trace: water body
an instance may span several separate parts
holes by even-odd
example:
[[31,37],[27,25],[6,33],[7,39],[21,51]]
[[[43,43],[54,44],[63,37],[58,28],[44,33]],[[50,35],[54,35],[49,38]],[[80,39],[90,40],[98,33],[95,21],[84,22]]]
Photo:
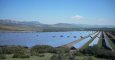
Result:
[[82,36],[83,37],[95,32],[96,31],[71,31],[67,32],[25,32],[27,33],[23,32],[14,33],[12,32],[5,32],[7,33],[0,32],[0,45],[19,45],[24,46],[31,47],[35,45],[49,45],[55,47],[61,46],[69,43],[81,38],[80,36]]

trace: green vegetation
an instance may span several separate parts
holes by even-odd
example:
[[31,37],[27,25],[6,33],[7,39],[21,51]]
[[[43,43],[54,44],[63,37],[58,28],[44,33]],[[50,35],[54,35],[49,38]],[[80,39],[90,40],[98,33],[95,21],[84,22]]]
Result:
[[[115,36],[110,33],[111,32],[106,32],[107,35],[112,37],[111,38],[111,39],[115,39]],[[113,31],[113,33],[114,33],[114,32]],[[110,38],[110,37],[109,36],[109,38]]]
[[[4,56],[5,57],[7,57],[4,55],[9,54],[13,54],[12,58],[29,58],[29,55],[26,55],[26,48],[25,48],[21,46],[2,46],[4,47],[0,47],[0,55],[2,60]],[[6,58],[4,58],[4,59],[5,59]]]
[[50,60],[50,59],[53,54],[49,53],[45,53],[43,57],[37,56],[30,56],[30,58],[12,58],[12,54],[8,55],[6,55],[7,58],[3,60]]
[[100,49],[102,46],[102,33],[99,38],[98,44],[97,44]]
[[0,60],[5,59],[6,59],[6,56],[4,54],[0,54]]
[[[107,36],[108,40],[114,51],[115,51],[115,45],[109,37]],[[107,33],[105,34],[107,35]]]
[[113,49],[115,50],[115,45],[110,39],[108,40]]
[[7,31],[42,31],[42,29],[34,26],[16,26],[4,25],[0,25],[0,30]]
[[80,49],[79,51],[75,49],[73,50],[71,50],[67,48],[61,47],[57,47],[57,48],[45,45],[37,45],[35,46],[31,47],[33,48],[27,48],[20,46],[4,46],[0,47],[0,59],[3,60],[94,60],[109,59],[114,60],[115,58],[115,52],[113,52],[108,50],[102,49],[104,48],[99,48],[99,47],[95,45],[95,46],[84,48],[86,49]]
[[96,35],[85,44],[81,49],[83,49],[87,48],[92,41],[96,38],[98,34]]
[[32,47],[30,53],[31,51],[31,55],[36,55],[36,56],[40,54],[41,53],[56,53],[56,49],[53,49],[55,48],[50,46],[44,45],[37,45]]
[[98,46],[94,45],[96,46],[85,48],[87,49],[82,50],[82,53],[86,55],[94,56],[100,58],[109,59],[114,60],[115,58],[115,52],[109,51],[111,50],[106,50],[103,48],[98,48]]

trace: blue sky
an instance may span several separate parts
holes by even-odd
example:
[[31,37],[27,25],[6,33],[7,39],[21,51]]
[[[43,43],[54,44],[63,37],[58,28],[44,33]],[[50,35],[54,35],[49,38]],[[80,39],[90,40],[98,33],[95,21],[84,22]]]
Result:
[[50,24],[61,23],[67,23],[84,24],[88,24],[95,25],[93,24],[100,25],[115,25],[114,23],[115,21],[115,0],[0,0],[0,19],[9,19],[21,21],[38,21],[42,23]]

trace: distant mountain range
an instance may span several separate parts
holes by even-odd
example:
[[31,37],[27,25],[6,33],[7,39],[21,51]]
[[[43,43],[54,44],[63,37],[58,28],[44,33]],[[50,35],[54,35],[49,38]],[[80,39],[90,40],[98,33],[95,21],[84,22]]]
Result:
[[[112,25],[87,25],[87,24],[69,24],[70,23],[44,24],[37,21],[15,21],[16,20],[0,19],[0,28],[2,30],[3,29],[4,30],[4,29],[7,30],[8,29],[8,30],[28,30],[31,31],[32,30],[33,31],[33,30],[36,31],[37,30],[37,31],[43,31],[44,29],[53,29],[53,28],[57,28],[58,29],[58,28],[61,29],[61,28],[77,28],[78,29],[78,28],[81,29],[81,28],[115,28],[115,26],[112,26]],[[11,28],[10,27],[11,27]],[[10,28],[10,29],[9,29]]]

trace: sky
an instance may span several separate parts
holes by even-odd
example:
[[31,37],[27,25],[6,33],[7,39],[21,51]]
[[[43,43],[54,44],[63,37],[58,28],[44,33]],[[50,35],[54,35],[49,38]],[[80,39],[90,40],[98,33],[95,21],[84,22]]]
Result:
[[98,25],[115,25],[115,0],[0,0],[0,19],[8,19],[20,21],[38,21],[42,23],[48,24],[63,23],[68,23],[81,24]]

